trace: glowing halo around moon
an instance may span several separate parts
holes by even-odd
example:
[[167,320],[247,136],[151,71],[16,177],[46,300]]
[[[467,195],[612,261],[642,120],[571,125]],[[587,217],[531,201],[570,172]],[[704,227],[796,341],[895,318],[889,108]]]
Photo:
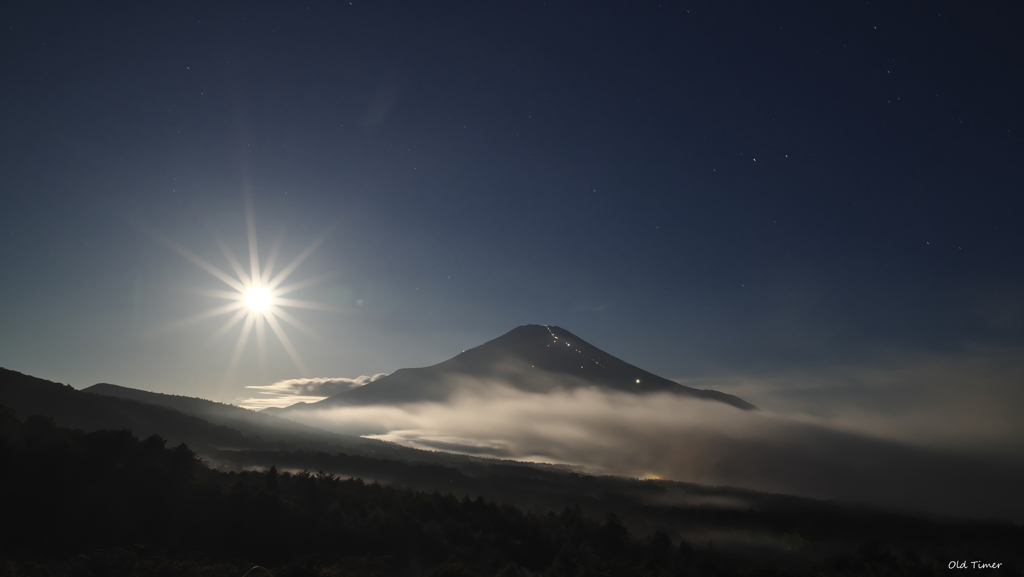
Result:
[[234,314],[211,336],[210,343],[225,335],[242,322],[242,326],[224,379],[229,378],[240,361],[251,334],[255,330],[260,362],[264,366],[266,357],[266,325],[270,328],[303,376],[309,376],[309,371],[279,321],[283,321],[292,327],[315,337],[313,331],[283,308],[311,309],[338,312],[335,307],[316,302],[285,297],[285,295],[318,282],[322,278],[315,278],[284,285],[287,278],[327,239],[327,232],[316,239],[275,275],[274,269],[280,247],[280,238],[272,247],[267,259],[261,267],[258,251],[252,203],[246,198],[247,230],[250,266],[247,272],[224,241],[218,237],[217,241],[234,274],[229,274],[149,227],[136,222],[138,226],[164,244],[224,283],[234,290],[191,290],[195,293],[231,301],[226,304],[160,328],[175,329],[226,314]]
[[273,303],[273,295],[261,286],[257,285],[252,287],[247,290],[244,296],[244,301],[251,311],[266,312]]

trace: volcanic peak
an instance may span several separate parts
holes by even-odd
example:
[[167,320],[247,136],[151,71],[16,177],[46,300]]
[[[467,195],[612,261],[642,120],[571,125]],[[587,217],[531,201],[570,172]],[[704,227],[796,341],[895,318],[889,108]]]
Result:
[[389,404],[428,401],[445,401],[464,382],[501,383],[527,392],[544,393],[557,388],[571,389],[588,386],[636,394],[664,392],[722,402],[744,410],[757,408],[735,396],[711,390],[702,390],[684,386],[629,364],[601,350],[566,330],[552,325],[525,325],[436,365],[422,368],[401,369],[372,383],[293,410],[302,410],[344,405]]

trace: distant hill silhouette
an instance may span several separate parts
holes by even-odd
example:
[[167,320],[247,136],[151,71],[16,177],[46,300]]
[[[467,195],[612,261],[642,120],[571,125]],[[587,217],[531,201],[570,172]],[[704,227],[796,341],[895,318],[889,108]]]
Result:
[[368,440],[353,436],[337,434],[282,418],[232,405],[199,398],[151,392],[105,383],[100,383],[82,390],[87,393],[142,402],[175,410],[185,414],[201,418],[211,423],[229,427],[248,436],[258,436],[264,440],[277,441],[306,445],[313,443],[341,444],[347,446],[368,444]]
[[524,391],[543,393],[560,387],[568,389],[592,386],[614,391],[638,394],[664,392],[725,403],[744,410],[757,410],[753,405],[735,396],[712,390],[702,390],[684,386],[629,364],[597,348],[575,335],[557,326],[525,325],[443,362],[426,368],[400,369],[390,375],[358,388],[340,393],[316,403],[301,403],[282,409],[264,409],[268,413],[285,416],[291,412],[347,405],[372,405],[445,400],[465,382],[502,383]]
[[66,385],[49,381],[6,369],[0,368],[0,403],[15,410],[22,417],[41,415],[53,418],[58,426],[89,431],[105,429],[115,430],[128,429],[140,436],[158,434],[175,442],[222,447],[243,447],[252,445],[239,430],[212,424],[202,419],[170,409],[129,400],[89,394]]
[[241,408],[205,400],[152,393],[106,384],[94,386],[84,391],[0,367],[0,404],[10,407],[23,417],[41,415],[53,418],[57,425],[86,431],[127,429],[140,436],[158,434],[174,443],[184,442],[201,451],[213,449],[290,449],[344,450],[358,454],[393,454],[394,458],[411,456],[418,451],[375,440],[333,433]]

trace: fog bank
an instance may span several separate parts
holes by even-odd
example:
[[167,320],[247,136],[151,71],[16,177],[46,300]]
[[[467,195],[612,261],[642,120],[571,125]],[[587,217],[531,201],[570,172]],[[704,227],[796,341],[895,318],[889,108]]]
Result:
[[537,394],[510,389],[499,384],[467,383],[450,402],[381,406],[345,407],[301,414],[305,422],[340,432],[362,434],[414,447],[501,458],[581,465],[594,473],[660,478],[814,497],[859,501],[888,507],[960,515],[1024,519],[1024,505],[1017,489],[1024,484],[1024,465],[1011,455],[980,454],[954,449],[943,450],[841,429],[810,417],[794,418],[765,411],[745,412],[717,403],[664,394],[637,396],[588,388]]

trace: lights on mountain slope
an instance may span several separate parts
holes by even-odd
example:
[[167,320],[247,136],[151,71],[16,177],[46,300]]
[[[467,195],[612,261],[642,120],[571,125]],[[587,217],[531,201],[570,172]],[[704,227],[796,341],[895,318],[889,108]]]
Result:
[[[602,368],[606,368],[601,363],[591,358],[582,351],[578,349],[573,349],[578,353],[584,356],[587,360],[592,362]],[[557,341],[558,337],[554,335],[553,331],[551,329],[548,325],[542,325],[548,330],[550,335]],[[571,347],[571,343],[566,343],[567,347]],[[551,345],[546,345],[549,347]]]

